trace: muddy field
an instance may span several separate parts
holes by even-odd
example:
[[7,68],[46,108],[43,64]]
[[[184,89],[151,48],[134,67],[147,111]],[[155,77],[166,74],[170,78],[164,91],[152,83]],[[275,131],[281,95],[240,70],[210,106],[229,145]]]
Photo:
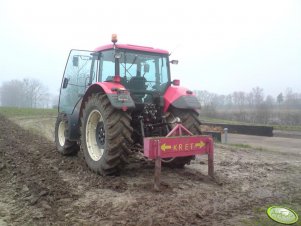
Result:
[[[54,118],[13,118],[9,120],[0,115],[0,225],[40,225],[44,224],[81,225],[160,225],[164,226],[171,225],[280,225],[271,221],[265,214],[267,207],[274,205],[283,205],[291,208],[301,215],[301,139],[277,138],[259,138],[247,136],[229,135],[229,142],[236,143],[236,146],[215,144],[215,179],[207,177],[207,162],[205,156],[200,156],[184,169],[179,170],[163,169],[162,176],[162,192],[155,192],[152,188],[154,163],[132,157],[131,162],[120,177],[102,177],[91,173],[86,166],[81,153],[77,156],[67,157],[62,156],[57,152],[53,142]],[[301,225],[300,220],[295,225]]]

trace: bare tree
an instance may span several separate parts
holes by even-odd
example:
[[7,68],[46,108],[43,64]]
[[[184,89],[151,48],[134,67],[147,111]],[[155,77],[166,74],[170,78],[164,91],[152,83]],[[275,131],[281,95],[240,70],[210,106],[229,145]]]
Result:
[[32,109],[33,107],[35,108],[44,101],[47,95],[47,89],[39,80],[35,79],[24,79],[23,81],[25,86],[25,90],[27,99],[29,101],[29,105]]
[[277,97],[277,102],[279,105],[283,102],[284,98],[282,93],[280,93]]
[[208,92],[209,91],[195,91],[196,94],[202,106],[202,111],[201,115],[223,119],[243,121],[243,122],[260,123],[266,124],[273,123],[271,124],[301,125],[301,93],[296,93],[290,88],[286,89],[285,95],[280,92],[276,98],[270,95],[265,96],[262,88],[258,87],[254,87],[249,93],[241,91],[237,91],[227,95],[220,95]]
[[39,80],[35,79],[23,79],[22,81],[18,80],[14,80],[7,82],[3,82],[1,89],[1,100],[2,106],[26,107],[31,107],[29,108],[37,107],[41,107],[45,101],[48,101],[48,97],[47,89]]
[[225,96],[225,103],[224,101],[225,106],[230,107],[232,107],[233,103],[233,97],[230,93],[229,95]]
[[256,87],[252,89],[252,95],[254,99],[253,99],[255,107],[256,106],[258,106],[263,103],[264,99],[264,96],[263,89],[259,87]]
[[236,119],[237,120],[241,121],[245,121],[246,119],[246,107],[245,109],[246,103],[246,94],[244,92],[240,91],[238,92],[234,92],[233,95],[233,101],[234,105],[238,108],[238,112],[235,113]]
[[257,121],[255,122],[260,123],[267,124],[271,121],[273,121],[273,110],[275,103],[275,99],[270,95],[268,95],[264,101],[264,102],[257,106]]
[[295,109],[301,109],[301,94],[295,93],[291,88],[287,88],[285,94],[285,99],[284,103],[286,107],[286,108]]
[[218,98],[216,94],[212,93],[209,92],[204,90],[205,91],[197,91],[195,92],[197,97],[200,102],[202,106],[202,110],[204,115],[211,117],[215,117],[216,112],[216,108],[218,104]]
[[23,107],[25,103],[24,102],[24,86],[22,82],[18,80],[11,80],[11,81],[3,83],[1,89],[1,102],[2,106],[6,106]]

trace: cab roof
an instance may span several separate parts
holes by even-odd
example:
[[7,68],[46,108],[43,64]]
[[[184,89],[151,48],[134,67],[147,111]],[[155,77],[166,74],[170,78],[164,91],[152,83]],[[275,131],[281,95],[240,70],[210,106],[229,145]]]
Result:
[[[115,44],[116,48],[121,49],[135,50],[138,51],[149,52],[161,54],[169,54],[169,52],[165,50],[160,49],[156,49],[152,47],[148,47],[135,45],[127,44]],[[95,49],[93,50],[96,52],[107,50],[113,49],[114,48],[113,44],[110,44],[106,45],[98,47]]]

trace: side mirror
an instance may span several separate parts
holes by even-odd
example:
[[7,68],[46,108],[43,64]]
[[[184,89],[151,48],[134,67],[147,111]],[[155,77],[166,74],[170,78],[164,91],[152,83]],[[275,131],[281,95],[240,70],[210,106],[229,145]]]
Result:
[[148,73],[150,68],[149,64],[145,63],[144,66],[144,73]]
[[68,78],[64,78],[63,83],[63,87],[61,88],[66,88],[68,85],[69,79]]
[[179,62],[178,60],[171,60],[170,63],[173,64],[177,65]]
[[73,65],[74,67],[78,67],[79,61],[79,57],[77,56],[73,56]]

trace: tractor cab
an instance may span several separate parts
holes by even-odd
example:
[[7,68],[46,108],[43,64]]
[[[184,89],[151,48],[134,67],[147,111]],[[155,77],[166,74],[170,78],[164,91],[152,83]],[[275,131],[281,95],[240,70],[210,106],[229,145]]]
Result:
[[84,94],[88,87],[95,83],[120,83],[130,94],[134,102],[139,105],[139,104],[152,101],[154,96],[161,96],[171,84],[169,62],[169,53],[164,50],[132,45],[116,44],[102,46],[97,48],[93,51],[71,50],[65,71],[62,85],[60,103],[59,105],[62,110],[68,113],[72,112],[74,107]]
[[146,47],[142,47],[130,45],[115,45],[101,47],[96,49],[94,61],[98,68],[96,76],[97,78],[97,82],[120,82],[130,93],[136,103],[144,103],[154,93],[158,92],[162,94],[170,83],[170,76],[169,69],[168,54],[164,52],[164,54],[157,52],[145,52],[154,49]]

